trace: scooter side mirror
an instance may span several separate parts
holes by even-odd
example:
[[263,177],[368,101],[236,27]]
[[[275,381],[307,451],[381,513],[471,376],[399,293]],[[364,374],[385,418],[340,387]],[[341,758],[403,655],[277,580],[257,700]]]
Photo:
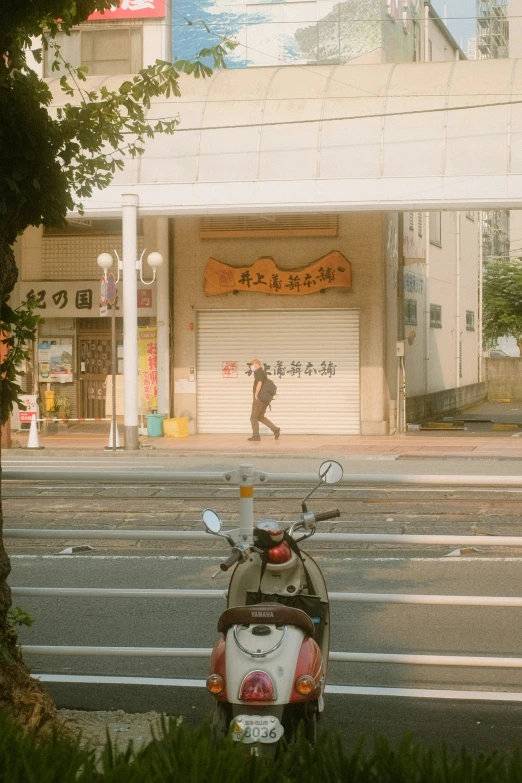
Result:
[[220,518],[213,510],[209,509],[205,509],[202,515],[203,521],[208,532],[212,533],[217,535],[221,533],[222,529],[222,523]]
[[321,481],[327,484],[337,484],[343,479],[343,467],[336,461],[329,460],[321,463],[319,470],[319,477]]

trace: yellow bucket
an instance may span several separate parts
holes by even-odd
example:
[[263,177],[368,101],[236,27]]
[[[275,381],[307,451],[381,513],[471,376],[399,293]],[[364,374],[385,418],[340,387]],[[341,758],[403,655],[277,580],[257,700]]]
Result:
[[181,438],[189,436],[189,431],[188,418],[183,417],[179,418],[163,419],[163,435],[167,438]]

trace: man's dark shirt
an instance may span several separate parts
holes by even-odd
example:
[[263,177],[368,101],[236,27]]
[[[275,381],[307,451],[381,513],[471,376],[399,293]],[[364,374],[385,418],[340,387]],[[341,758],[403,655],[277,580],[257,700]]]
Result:
[[267,379],[266,373],[263,368],[258,368],[254,373],[253,393],[255,397],[257,385],[260,382],[264,383]]

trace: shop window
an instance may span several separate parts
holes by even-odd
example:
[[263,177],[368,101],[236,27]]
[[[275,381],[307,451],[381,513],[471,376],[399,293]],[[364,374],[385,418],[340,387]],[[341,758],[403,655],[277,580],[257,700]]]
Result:
[[440,328],[442,327],[441,316],[441,306],[436,304],[430,304],[430,327]]
[[[141,25],[133,27],[104,26],[97,29],[90,28],[73,30],[69,36],[64,33],[59,33],[54,40],[60,47],[60,53],[63,60],[75,67],[82,65],[87,66],[89,70],[88,75],[113,75],[137,73],[143,66],[143,29]],[[45,55],[45,76],[49,77],[65,73],[63,66],[53,71],[54,50],[50,49]]]
[[429,215],[430,235],[430,243],[441,247],[441,211],[430,211]]
[[297,237],[302,236],[338,236],[339,219],[337,214],[324,213],[326,214],[251,215],[223,216],[206,216],[199,219],[200,239],[225,238],[263,238],[275,236]]
[[417,301],[414,299],[408,299],[410,298],[404,300],[404,320],[406,324],[417,324]]
[[466,313],[466,330],[470,331],[474,331],[475,327],[475,315],[474,311],[467,310]]

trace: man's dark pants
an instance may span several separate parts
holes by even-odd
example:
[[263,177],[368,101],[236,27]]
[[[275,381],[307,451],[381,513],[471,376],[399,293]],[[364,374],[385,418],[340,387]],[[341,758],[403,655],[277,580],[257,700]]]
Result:
[[261,423],[265,425],[275,434],[278,429],[274,424],[265,417],[265,413],[267,409],[268,404],[254,398],[252,405],[252,410],[250,419],[254,437],[259,437],[259,424]]

